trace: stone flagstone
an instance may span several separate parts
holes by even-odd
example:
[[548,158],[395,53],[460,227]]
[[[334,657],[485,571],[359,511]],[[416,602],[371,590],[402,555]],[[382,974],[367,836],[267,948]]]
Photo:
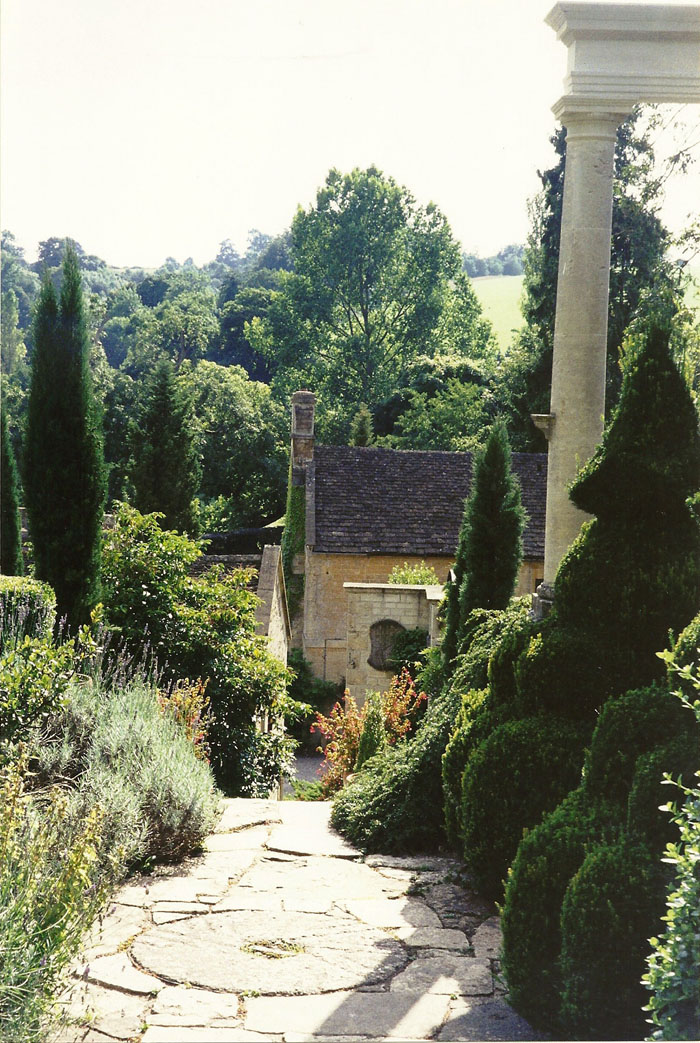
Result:
[[[356,1040],[520,1040],[537,1038],[504,1001],[497,981],[500,928],[492,906],[468,891],[458,862],[431,856],[362,858],[344,851],[330,828],[328,804],[227,801],[222,822],[232,831],[213,835],[209,852],[184,862],[177,871],[139,878],[119,889],[112,911],[106,914],[101,944],[114,951],[94,950],[87,969],[84,962],[75,967],[76,986],[66,1011],[72,1019],[59,1034],[55,1043],[132,1043],[231,1043],[261,1040],[284,1043],[352,1043]],[[301,850],[301,855],[268,848],[278,821],[283,847]]]
[[478,960],[470,957],[442,953],[414,960],[392,980],[391,991],[435,994],[452,996],[457,995],[491,995],[494,989],[493,977],[489,960]]
[[386,981],[405,966],[409,958],[403,946],[395,939],[381,931],[348,918],[330,922],[326,916],[310,913],[269,912],[262,916],[255,912],[240,911],[194,918],[167,925],[143,935],[133,943],[132,952],[139,965],[161,977],[217,990],[258,992],[264,994],[304,994],[351,988]]
[[125,952],[97,958],[88,965],[85,975],[86,980],[97,984],[119,989],[126,992],[142,995],[151,995],[163,988],[163,982],[149,974],[143,973],[134,966]]
[[449,1000],[442,996],[388,993],[365,993],[359,992],[307,997],[272,997],[247,999],[245,1028],[264,1033],[307,1034],[326,1041],[329,1037],[354,1035],[382,1039],[426,1038],[432,1036],[440,1027],[447,1013]]
[[216,1028],[236,1026],[240,1027],[239,1002],[237,995],[226,993],[219,993],[181,986],[166,986],[159,994],[149,1013],[148,1020],[150,1025],[177,1027],[203,1027],[210,1026]]

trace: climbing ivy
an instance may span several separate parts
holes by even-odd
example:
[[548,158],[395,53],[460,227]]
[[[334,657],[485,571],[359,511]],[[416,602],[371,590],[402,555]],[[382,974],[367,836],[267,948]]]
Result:
[[304,552],[305,544],[305,487],[292,485],[292,473],[290,464],[284,530],[281,541],[281,553],[290,617],[294,618],[304,596],[304,575],[293,573],[293,562],[296,555]]

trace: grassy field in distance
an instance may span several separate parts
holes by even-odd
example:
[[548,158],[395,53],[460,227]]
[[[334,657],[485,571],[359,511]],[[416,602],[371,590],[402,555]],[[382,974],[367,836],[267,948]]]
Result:
[[[501,353],[505,353],[511,345],[513,338],[513,330],[519,329],[523,324],[522,316],[519,307],[519,302],[522,290],[522,276],[488,276],[471,279],[472,284],[481,304],[485,316],[492,322],[497,338]],[[692,264],[689,270],[696,284],[688,289],[688,304],[692,309],[700,310],[700,265]]]
[[473,287],[479,299],[485,316],[492,322],[501,352],[507,351],[513,339],[513,330],[521,327],[523,322],[519,307],[519,301],[522,289],[522,276],[487,276],[471,279]]

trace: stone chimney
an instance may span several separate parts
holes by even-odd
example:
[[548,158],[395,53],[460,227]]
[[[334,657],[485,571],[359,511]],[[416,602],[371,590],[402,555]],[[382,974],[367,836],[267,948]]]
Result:
[[292,481],[292,486],[303,486],[305,482],[306,466],[313,461],[314,441],[315,397],[314,393],[307,390],[299,390],[292,395],[291,447]]

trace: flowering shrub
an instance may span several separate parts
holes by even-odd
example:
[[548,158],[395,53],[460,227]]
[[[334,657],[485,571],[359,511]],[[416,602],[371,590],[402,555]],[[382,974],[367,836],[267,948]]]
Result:
[[208,729],[209,725],[208,711],[209,701],[206,692],[207,682],[200,679],[192,682],[188,679],[179,680],[169,689],[158,691],[158,703],[162,713],[172,718],[182,729],[187,739],[192,743],[196,757],[209,763]]
[[319,747],[320,752],[325,752],[325,773],[322,780],[323,791],[326,796],[340,789],[348,775],[357,764],[362,734],[369,715],[378,698],[380,705],[386,745],[394,745],[400,740],[405,738],[413,726],[420,708],[428,699],[424,692],[417,693],[415,684],[407,670],[403,669],[400,676],[392,678],[388,688],[383,694],[368,693],[367,700],[360,711],[352,696],[346,691],[344,707],[337,703],[327,718],[318,712],[312,730],[318,731],[327,741],[325,748]]
[[318,731],[326,741],[326,745],[318,747],[319,751],[325,753],[325,773],[322,779],[322,790],[324,798],[340,788],[356,763],[363,723],[363,716],[358,710],[356,702],[346,690],[343,706],[337,701],[328,717],[317,712],[316,723],[311,726],[311,732]]
[[436,585],[440,584],[440,580],[434,569],[422,560],[418,563],[410,564],[404,561],[403,564],[394,566],[389,575],[387,582],[394,584],[421,585]]

